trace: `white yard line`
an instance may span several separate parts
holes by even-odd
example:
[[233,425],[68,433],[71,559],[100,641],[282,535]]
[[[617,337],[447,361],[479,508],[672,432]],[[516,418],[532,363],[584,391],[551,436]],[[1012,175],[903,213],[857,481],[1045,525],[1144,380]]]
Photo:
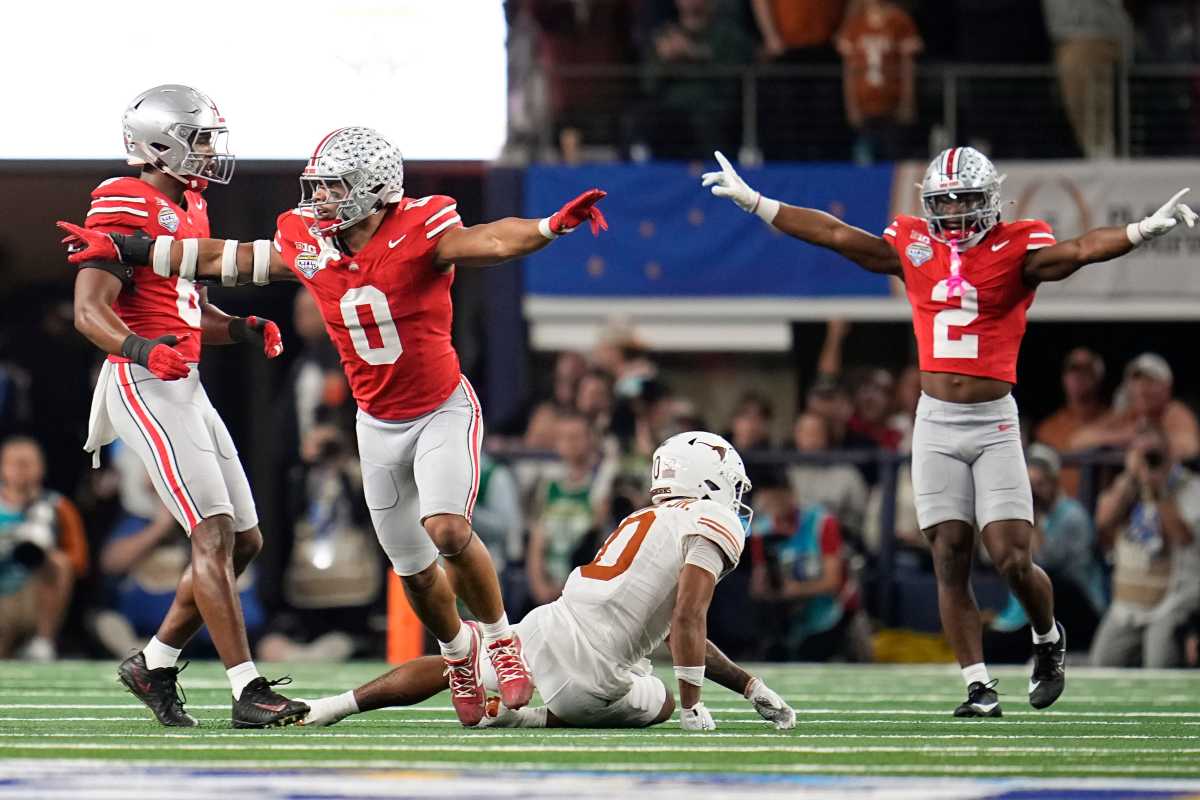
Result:
[[[626,740],[643,735],[648,742],[664,739],[677,739],[695,742],[696,734],[649,728],[645,731],[597,731],[577,729],[514,729],[501,731],[437,732],[438,740],[474,741],[492,739],[515,741],[534,736],[552,740]],[[37,740],[51,738],[94,740],[98,738],[129,739],[180,739],[203,741],[212,738],[235,738],[242,741],[259,734],[255,732],[221,731],[200,729],[201,732],[167,731],[152,733],[117,733],[113,732],[71,733],[58,732],[14,733],[0,732],[0,738]],[[1038,740],[1059,741],[1092,740],[1189,741],[1200,740],[1200,735],[1088,734],[1064,734],[1059,735],[1041,734],[923,734],[921,740]],[[703,739],[766,739],[784,743],[803,739],[912,740],[912,734],[850,734],[818,733],[809,735],[779,732],[733,733],[717,731],[706,733]],[[328,739],[413,740],[429,743],[429,733],[345,733],[329,727],[295,732],[284,729],[269,732],[270,739],[307,739],[313,742]]]
[[[1065,771],[1098,775],[1161,775],[1165,773],[1200,774],[1200,765],[1163,765],[1083,764],[1057,765],[1050,769],[1034,770],[1026,765],[860,765],[833,763],[822,764],[754,765],[741,764],[717,766],[708,764],[694,770],[678,763],[658,763],[616,764],[594,763],[579,771],[646,774],[666,772],[704,775],[724,773],[866,775],[890,774],[899,775],[1004,775],[1025,776],[1032,772],[1052,772]],[[366,760],[344,759],[316,760],[306,759],[262,760],[197,759],[182,763],[177,760],[154,759],[113,762],[100,759],[82,759],[75,763],[101,770],[126,770],[131,767],[162,767],[176,769],[287,769],[320,770],[336,768],[376,769],[494,771],[532,771],[560,773],[572,767],[559,762],[519,761],[493,765],[472,761],[402,761],[383,759]],[[36,766],[37,760],[23,759],[20,763]],[[73,763],[69,758],[55,763]]]

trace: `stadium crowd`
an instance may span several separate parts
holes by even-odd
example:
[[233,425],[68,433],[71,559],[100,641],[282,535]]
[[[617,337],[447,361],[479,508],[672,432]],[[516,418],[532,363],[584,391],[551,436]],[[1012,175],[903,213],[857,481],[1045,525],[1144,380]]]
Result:
[[[1121,0],[1001,0],[948,3],[917,0],[513,0],[507,4],[509,18],[510,156],[514,159],[561,159],[569,163],[588,160],[686,158],[737,141],[768,159],[882,160],[920,156],[942,148],[944,87],[940,66],[979,65],[974,92],[962,92],[957,132],[992,143],[987,149],[1003,157],[1101,157],[1115,154],[1115,69],[1130,65],[1194,62],[1200,49],[1198,4],[1190,0],[1127,4]],[[1044,66],[1044,80],[1027,80],[1036,73],[1022,73],[1011,83],[994,82],[985,65]],[[1044,120],[1036,129],[997,123],[997,117],[1036,107]],[[1192,97],[1191,87],[1160,78],[1144,91]],[[757,100],[746,108],[744,75],[752,68]],[[743,139],[748,117],[755,117],[756,136]]]
[[[920,388],[916,368],[842,363],[848,323],[829,322],[814,372],[794,420],[777,420],[779,403],[765,393],[745,392],[727,420],[714,419],[672,385],[672,379],[626,325],[615,324],[592,353],[558,352],[523,433],[488,435],[474,526],[495,560],[512,617],[557,597],[570,570],[587,562],[619,519],[647,502],[648,459],[657,443],[677,431],[711,427],[724,432],[746,458],[755,513],[744,560],[718,591],[711,616],[713,638],[741,658],[871,661],[874,629],[890,626],[934,629],[895,610],[896,592],[933,599],[932,565],[916,517],[906,458]],[[1022,421],[1035,500],[1038,562],[1055,578],[1057,615],[1072,632],[1072,646],[1104,666],[1197,666],[1200,611],[1200,476],[1185,465],[1200,455],[1200,425],[1192,408],[1173,396],[1172,366],[1152,352],[1125,363],[1112,401],[1103,394],[1106,365],[1099,355],[1081,346],[1068,352],[1061,373],[1062,406],[1043,419]],[[155,630],[189,557],[184,534],[155,496],[140,461],[117,442],[75,496],[89,523],[86,531],[75,501],[45,486],[42,450],[33,438],[13,434],[0,448],[0,654],[47,660],[58,654],[123,655]],[[254,568],[238,584],[248,629],[261,659],[298,661],[381,654],[386,568],[363,501],[353,433],[353,401],[306,292],[296,294],[293,323],[299,336],[283,394],[278,468],[286,477],[280,538],[285,543],[270,599],[259,597]],[[976,580],[987,616],[989,660],[1023,660],[1028,654],[1027,621],[1019,604],[1002,590],[980,547]],[[212,645],[201,639],[191,647],[199,655]],[[72,635],[59,635],[66,618]]]

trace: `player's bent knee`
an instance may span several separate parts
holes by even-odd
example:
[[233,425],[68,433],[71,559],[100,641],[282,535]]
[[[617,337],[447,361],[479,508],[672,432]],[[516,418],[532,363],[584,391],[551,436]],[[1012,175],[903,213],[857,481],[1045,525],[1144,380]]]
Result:
[[471,526],[465,517],[453,514],[438,514],[425,519],[423,525],[441,556],[453,557],[459,554],[470,544],[473,534]]
[[239,576],[261,551],[263,544],[263,539],[260,529],[256,527],[237,533],[234,540],[234,567]]
[[191,537],[193,564],[200,562],[232,560],[235,546],[232,518],[226,515],[219,515],[204,520],[192,530]]
[[669,720],[673,715],[675,708],[675,700],[672,692],[668,688],[661,708],[657,716],[647,726],[660,724]]
[[440,568],[436,561],[421,571],[411,575],[401,576],[401,580],[408,591],[419,594],[423,594],[431,590],[438,580],[438,575]]

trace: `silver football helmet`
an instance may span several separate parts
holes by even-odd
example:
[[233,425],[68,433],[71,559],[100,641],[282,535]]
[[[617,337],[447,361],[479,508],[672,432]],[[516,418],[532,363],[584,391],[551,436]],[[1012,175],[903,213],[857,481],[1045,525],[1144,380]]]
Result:
[[[312,214],[314,221],[310,228],[313,235],[330,235],[353,225],[389,204],[399,202],[403,196],[403,160],[400,151],[375,130],[364,127],[345,127],[334,131],[324,137],[315,150],[300,178],[301,194],[299,208]],[[336,203],[334,218],[322,219],[319,208]]]
[[703,431],[690,431],[677,434],[668,439],[653,453],[650,496],[654,506],[670,498],[710,499],[731,509],[742,521],[744,530],[748,530],[754,512],[741,499],[752,487],[741,458],[730,442],[718,435]]
[[954,241],[960,247],[970,247],[979,242],[1001,217],[1000,188],[1005,176],[998,174],[992,162],[973,147],[956,147],[945,150],[932,160],[927,169],[920,188],[925,216],[932,236],[942,242]]
[[122,121],[127,161],[132,165],[148,165],[164,172],[193,188],[202,188],[209,182],[227,184],[234,173],[235,157],[228,151],[228,130],[223,117],[211,99],[198,90],[184,85],[167,84],[154,87],[138,95],[125,110]]

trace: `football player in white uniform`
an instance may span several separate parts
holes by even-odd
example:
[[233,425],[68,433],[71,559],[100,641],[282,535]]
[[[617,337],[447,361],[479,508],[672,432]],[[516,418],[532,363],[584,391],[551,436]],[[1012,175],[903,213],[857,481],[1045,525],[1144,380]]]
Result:
[[[679,688],[682,729],[712,731],[717,725],[700,699],[704,677],[745,696],[760,715],[781,730],[795,726],[795,712],[761,680],[738,667],[707,640],[707,612],[716,583],[738,564],[751,511],[741,500],[750,487],[741,458],[725,438],[706,432],[687,432],[671,437],[654,452],[650,506],[628,516],[608,537],[592,562],[572,571],[560,599],[535,609],[514,627],[524,645],[524,656],[546,705],[512,711],[492,701],[482,727],[643,727],[667,721],[676,707],[672,692],[651,672],[648,657],[668,637]],[[413,660],[353,691],[312,701],[302,725],[329,725],[358,712],[417,703],[449,688],[441,658],[429,656]],[[481,667],[488,690],[494,692],[499,681],[494,668],[485,660]]]

